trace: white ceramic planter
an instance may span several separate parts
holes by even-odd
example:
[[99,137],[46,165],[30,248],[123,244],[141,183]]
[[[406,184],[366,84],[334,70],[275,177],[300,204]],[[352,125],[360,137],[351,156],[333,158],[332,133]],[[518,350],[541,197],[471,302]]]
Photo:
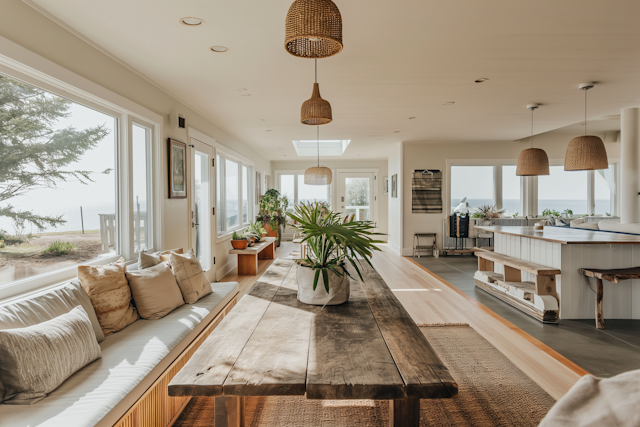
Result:
[[342,304],[348,301],[350,293],[350,287],[349,278],[346,273],[341,277],[329,270],[329,293],[327,293],[324,283],[322,272],[320,274],[316,290],[313,290],[313,285],[315,274],[315,270],[299,265],[297,269],[298,300],[304,303],[312,305],[337,305]]

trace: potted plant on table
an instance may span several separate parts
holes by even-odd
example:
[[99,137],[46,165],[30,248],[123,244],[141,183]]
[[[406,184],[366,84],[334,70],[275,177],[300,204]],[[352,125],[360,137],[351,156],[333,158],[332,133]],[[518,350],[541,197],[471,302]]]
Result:
[[263,228],[261,223],[257,221],[251,222],[245,231],[245,235],[253,239],[256,243],[261,241],[263,237],[267,235],[267,231]]
[[288,199],[285,197],[281,197],[279,192],[274,189],[269,189],[260,199],[260,209],[256,220],[261,223],[269,236],[277,238],[277,246],[280,246],[282,232],[286,226],[287,219],[286,215],[286,211],[288,204]]
[[288,214],[296,223],[295,228],[301,232],[304,237],[302,241],[308,245],[307,258],[298,260],[299,264],[297,271],[298,299],[304,303],[314,305],[337,305],[348,301],[350,292],[348,267],[352,267],[363,281],[359,266],[363,260],[370,265],[370,258],[375,250],[380,250],[375,244],[384,242],[373,239],[378,233],[373,232],[375,225],[368,221],[351,221],[343,223],[338,213],[327,211],[317,204],[297,205],[294,212]]
[[236,249],[246,249],[249,243],[249,242],[245,235],[244,234],[240,234],[235,231],[234,231],[232,235],[231,243],[233,248]]

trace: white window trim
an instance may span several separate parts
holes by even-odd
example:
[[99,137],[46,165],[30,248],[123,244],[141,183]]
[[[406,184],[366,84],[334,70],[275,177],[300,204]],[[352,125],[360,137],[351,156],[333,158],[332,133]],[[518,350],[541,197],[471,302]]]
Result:
[[[445,188],[445,198],[447,206],[445,212],[448,217],[452,214],[451,199],[451,167],[456,166],[513,166],[517,165],[517,160],[513,159],[446,159],[446,165]],[[538,177],[534,176],[532,177],[521,177],[521,217],[538,217]],[[616,192],[611,196],[612,216],[618,216],[620,211],[620,158],[609,158],[609,164],[615,165]],[[595,205],[595,188],[594,183],[595,175],[595,171],[588,171],[587,194],[587,201],[589,213],[593,212]],[[498,205],[502,205],[502,183],[501,174],[496,172],[497,168],[494,168],[494,204]],[[550,166],[564,166],[564,159],[549,159]]]
[[[25,82],[80,104],[117,118],[119,136],[116,151],[116,172],[118,176],[118,200],[116,200],[116,213],[119,223],[119,238],[120,254],[116,256],[106,254],[86,263],[94,265],[106,264],[122,256],[128,260],[133,259],[133,233],[127,234],[132,226],[131,215],[121,201],[131,198],[130,161],[130,145],[131,124],[137,121],[152,129],[153,165],[154,183],[164,182],[163,178],[160,152],[163,117],[105,88],[42,57],[3,37],[0,37],[0,73]],[[0,299],[6,298],[63,282],[75,277],[77,269],[75,266],[32,277],[0,286]],[[162,185],[154,185],[153,219],[154,247],[162,248]],[[130,227],[122,226],[129,223]],[[131,209],[130,202],[126,204]]]

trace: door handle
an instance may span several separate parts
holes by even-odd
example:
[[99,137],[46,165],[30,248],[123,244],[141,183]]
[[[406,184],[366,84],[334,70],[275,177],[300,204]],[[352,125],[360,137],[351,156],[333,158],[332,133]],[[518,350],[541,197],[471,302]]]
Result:
[[200,225],[201,224],[197,223],[192,222],[192,228],[196,228],[195,227]]

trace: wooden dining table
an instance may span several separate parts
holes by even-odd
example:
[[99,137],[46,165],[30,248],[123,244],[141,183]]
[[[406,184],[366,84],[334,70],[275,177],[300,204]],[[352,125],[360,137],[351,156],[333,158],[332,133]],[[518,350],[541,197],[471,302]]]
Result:
[[[221,322],[169,384],[169,396],[215,396],[215,427],[244,426],[244,398],[254,396],[304,396],[308,399],[361,399],[390,400],[390,426],[419,427],[420,399],[449,398],[457,396],[458,386],[418,327],[384,281],[374,269],[364,263],[362,270],[364,281],[350,279],[350,300],[345,304],[333,306],[310,306],[297,300],[296,268],[301,268],[293,260],[276,259],[250,290]],[[326,292],[319,285],[317,292]]]

